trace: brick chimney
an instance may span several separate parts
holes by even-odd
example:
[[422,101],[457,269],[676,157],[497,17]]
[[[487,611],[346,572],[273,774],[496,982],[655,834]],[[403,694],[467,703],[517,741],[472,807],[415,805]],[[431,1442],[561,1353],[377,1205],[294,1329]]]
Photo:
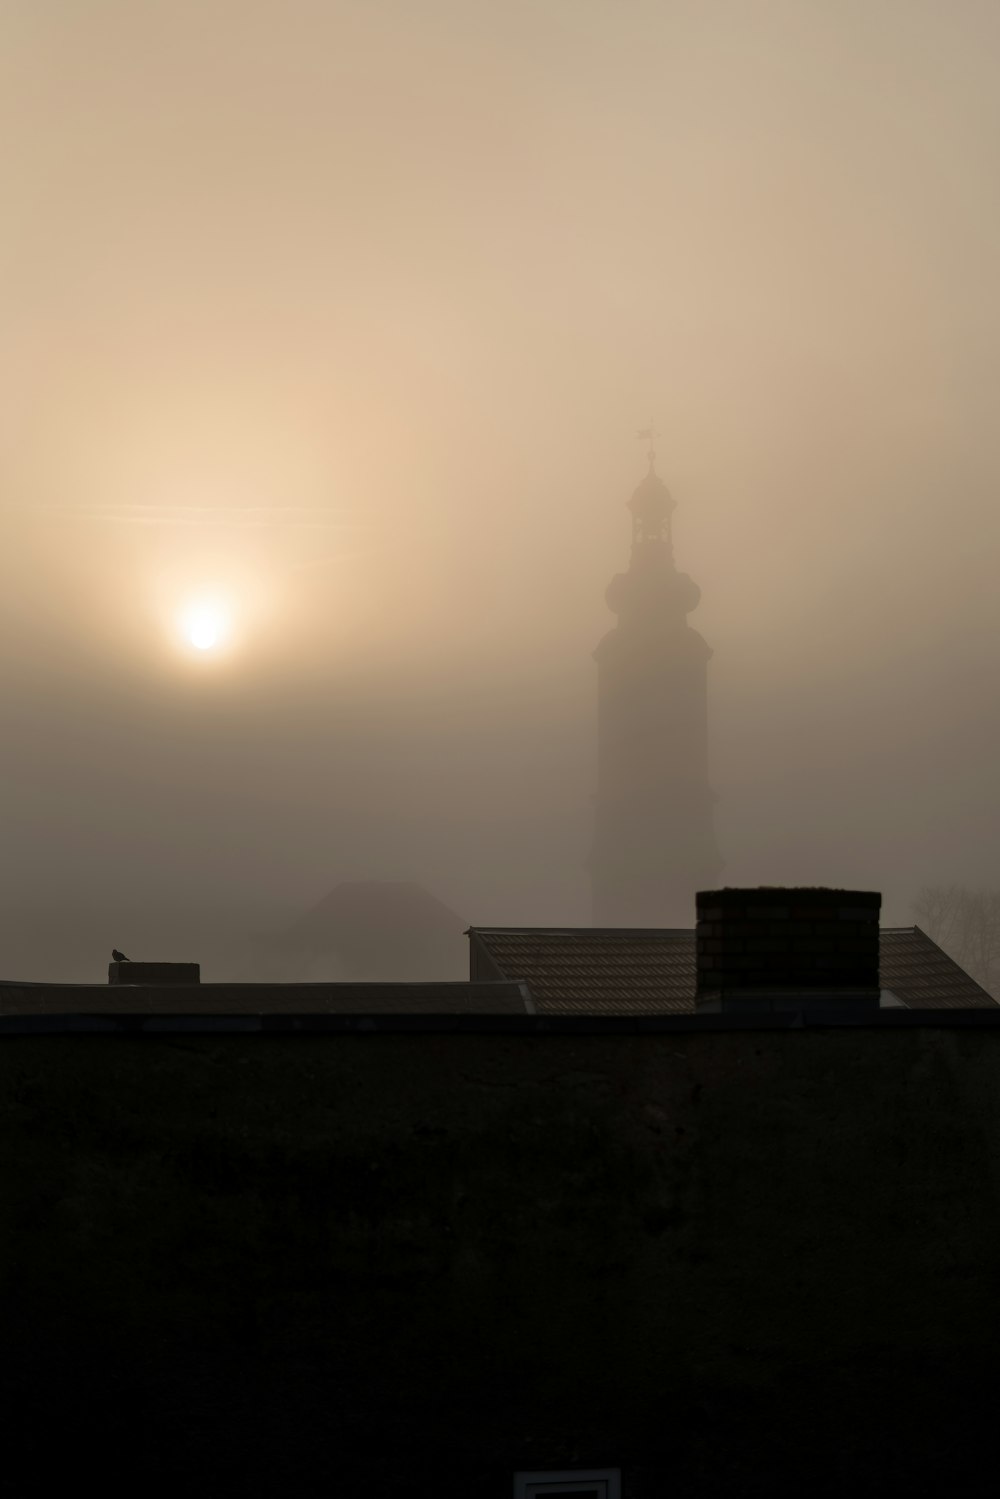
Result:
[[760,887],[747,889],[731,888],[697,893],[697,1009],[703,1011],[797,1010],[804,1008],[879,1008],[879,893],[817,888]]

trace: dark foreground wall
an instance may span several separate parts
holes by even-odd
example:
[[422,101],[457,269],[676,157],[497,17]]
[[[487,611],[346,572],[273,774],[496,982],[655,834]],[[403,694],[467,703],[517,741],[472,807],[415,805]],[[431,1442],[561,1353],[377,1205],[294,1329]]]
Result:
[[355,1034],[309,1036],[5,1037],[1,1042],[3,1477],[10,1497],[50,1493],[57,1478],[95,1481],[105,1493],[176,1492],[508,1499],[515,1468],[621,1466],[626,1496],[990,1492],[994,1486],[1000,1245],[1000,1030],[908,1027],[623,1035]]

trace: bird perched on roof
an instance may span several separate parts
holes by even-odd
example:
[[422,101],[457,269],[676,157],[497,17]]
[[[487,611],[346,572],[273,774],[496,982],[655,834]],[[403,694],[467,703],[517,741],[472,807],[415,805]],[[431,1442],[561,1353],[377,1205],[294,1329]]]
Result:
[[113,948],[112,953],[112,959],[116,962],[130,961],[123,952],[119,951],[117,948]]

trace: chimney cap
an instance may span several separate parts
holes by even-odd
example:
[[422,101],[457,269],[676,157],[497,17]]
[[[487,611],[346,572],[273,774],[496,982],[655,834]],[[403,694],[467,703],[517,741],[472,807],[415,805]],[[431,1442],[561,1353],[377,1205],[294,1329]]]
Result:
[[771,899],[776,895],[805,895],[849,896],[852,902],[881,905],[881,891],[862,891],[843,887],[760,885],[751,887],[727,886],[712,890],[698,891],[695,898],[699,902],[721,898],[728,899],[738,898],[742,900]]

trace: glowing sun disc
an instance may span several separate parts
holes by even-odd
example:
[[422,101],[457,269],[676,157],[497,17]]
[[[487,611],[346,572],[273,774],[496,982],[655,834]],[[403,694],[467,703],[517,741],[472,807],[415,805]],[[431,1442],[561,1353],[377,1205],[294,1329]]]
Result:
[[218,630],[211,620],[202,620],[192,626],[190,634],[190,643],[200,650],[207,650],[213,647],[218,641]]
[[203,652],[210,651],[219,644],[224,632],[224,622],[218,610],[208,606],[200,606],[190,611],[186,620],[186,632],[189,643],[197,650]]

